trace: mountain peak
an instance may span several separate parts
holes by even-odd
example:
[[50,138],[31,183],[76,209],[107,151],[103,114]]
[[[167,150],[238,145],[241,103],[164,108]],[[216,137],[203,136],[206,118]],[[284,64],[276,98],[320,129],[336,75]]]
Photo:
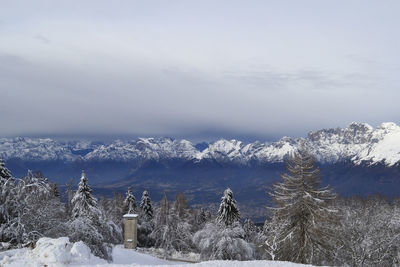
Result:
[[170,159],[193,160],[198,161],[209,159],[219,162],[231,162],[241,164],[249,164],[253,162],[281,162],[292,151],[298,148],[301,141],[305,141],[311,153],[321,162],[334,162],[344,160],[351,160],[358,165],[364,162],[371,164],[382,162],[388,165],[393,165],[400,161],[400,127],[392,122],[383,123],[374,130],[369,124],[353,122],[344,128],[334,128],[310,131],[305,138],[298,138],[282,137],[279,141],[266,143],[258,142],[245,144],[241,141],[233,139],[231,140],[221,139],[211,143],[194,144],[184,139],[179,140],[170,138],[140,138],[128,141],[119,140],[109,143],[89,142],[85,141],[61,142],[48,138],[0,138],[0,156],[6,159],[15,158],[38,161],[45,160],[62,160],[66,161],[83,160],[88,161],[93,160],[136,161]]

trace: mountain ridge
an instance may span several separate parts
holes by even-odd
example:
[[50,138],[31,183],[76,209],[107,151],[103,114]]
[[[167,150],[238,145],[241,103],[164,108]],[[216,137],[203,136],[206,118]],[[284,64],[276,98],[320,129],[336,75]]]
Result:
[[233,139],[232,140],[220,139],[214,142],[208,143],[206,148],[202,150],[198,149],[196,144],[184,139],[160,138],[139,138],[128,141],[116,140],[109,143],[103,143],[87,141],[59,141],[49,138],[29,138],[25,137],[5,138],[0,138],[0,156],[5,159],[16,158],[27,160],[49,161],[53,160],[76,161],[138,161],[172,159],[189,160],[197,162],[204,160],[214,160],[221,163],[231,162],[237,164],[245,165],[253,163],[282,162],[289,153],[299,147],[300,143],[304,141],[310,151],[319,162],[328,162],[333,163],[344,160],[349,160],[356,164],[370,164],[383,163],[388,166],[392,166],[400,162],[400,126],[394,123],[383,123],[375,129],[367,123],[358,123],[354,122],[343,128],[322,129],[317,131],[310,131],[306,137],[300,138],[283,137],[275,142],[255,142],[246,144],[241,141]]
[[107,160],[120,161],[138,161],[172,159],[191,160],[197,162],[204,160],[213,160],[223,163],[230,162],[245,165],[254,162],[260,163],[271,162],[282,162],[289,153],[299,147],[303,140],[311,152],[319,162],[328,162],[332,163],[344,160],[350,160],[355,164],[375,164],[381,161],[388,166],[392,166],[400,162],[400,126],[394,123],[383,123],[375,129],[368,124],[352,122],[347,128],[337,128],[323,129],[316,131],[310,131],[305,138],[282,137],[278,142],[255,142],[246,144],[236,139],[228,140],[222,139],[209,143],[207,147],[201,151],[192,143],[186,139],[158,138],[139,138],[128,141],[116,140],[109,143],[104,143],[85,141],[59,141],[49,138],[28,138],[24,137],[6,138],[0,138],[0,156],[5,159],[16,158],[27,160],[36,160],[49,161],[54,160],[77,161],[103,161]]

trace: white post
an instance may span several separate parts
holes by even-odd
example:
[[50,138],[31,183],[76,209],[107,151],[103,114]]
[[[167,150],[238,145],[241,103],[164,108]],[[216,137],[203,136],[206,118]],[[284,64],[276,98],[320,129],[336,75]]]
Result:
[[124,220],[124,247],[130,249],[136,249],[137,245],[137,220],[138,214],[126,214],[123,216]]

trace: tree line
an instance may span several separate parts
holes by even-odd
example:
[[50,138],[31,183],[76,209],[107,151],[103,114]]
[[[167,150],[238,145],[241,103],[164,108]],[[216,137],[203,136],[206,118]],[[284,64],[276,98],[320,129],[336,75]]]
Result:
[[125,197],[121,194],[116,194],[111,198],[101,197],[99,201],[94,197],[85,173],[83,171],[77,191],[68,186],[66,192],[67,200],[62,203],[57,186],[39,173],[28,172],[26,176],[20,179],[14,178],[5,166],[4,162],[0,160],[0,241],[4,249],[21,246],[33,245],[41,236],[52,237],[68,236],[72,242],[81,240],[87,244],[95,255],[110,260],[112,245],[122,243],[123,239],[123,215],[129,213],[138,213],[138,245],[142,247],[153,247],[162,249],[166,257],[173,253],[199,253],[202,260],[220,259],[229,260],[249,260],[256,259],[279,260],[318,265],[381,266],[398,266],[400,258],[400,200],[396,199],[388,200],[385,196],[376,195],[365,198],[358,197],[338,198],[330,187],[322,187],[320,183],[321,175],[314,158],[303,145],[299,150],[292,153],[286,161],[286,170],[281,176],[281,180],[273,185],[269,193],[275,204],[267,209],[267,218],[263,227],[256,226],[250,219],[242,220],[232,190],[228,188],[223,193],[218,211],[215,215],[203,209],[194,209],[190,207],[184,194],[178,193],[174,201],[169,201],[165,193],[160,203],[152,203],[148,190],[144,191],[139,204],[129,187]]

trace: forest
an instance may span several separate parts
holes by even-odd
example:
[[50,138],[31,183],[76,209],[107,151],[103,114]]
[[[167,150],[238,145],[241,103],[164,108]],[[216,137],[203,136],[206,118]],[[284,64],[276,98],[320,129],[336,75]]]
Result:
[[227,260],[251,260],[258,259],[287,261],[317,265],[380,266],[395,266],[399,264],[400,256],[400,199],[395,198],[391,199],[381,195],[372,195],[368,197],[340,197],[329,187],[320,187],[321,173],[313,157],[303,145],[299,150],[292,153],[288,158],[280,180],[271,187],[268,195],[274,202],[273,207],[266,207],[266,219],[263,226],[255,225],[249,218],[241,218],[233,192],[228,188],[223,192],[219,208],[215,214],[208,210],[191,208],[184,194],[177,194],[175,200],[169,201],[165,193],[160,203],[152,202],[150,196],[151,188],[143,192],[140,200],[133,195],[131,188],[127,188],[126,196],[118,193],[111,198],[102,197],[96,200],[89,185],[89,181],[84,171],[76,191],[71,183],[62,194],[56,185],[39,172],[28,171],[26,176],[19,179],[12,176],[2,160],[0,163],[0,250],[22,247],[34,247],[37,240],[42,237],[68,237],[73,243],[80,240],[87,244],[95,255],[110,261],[112,245],[123,243],[123,214],[138,213],[138,246],[145,248],[153,248],[162,250],[165,257],[178,253],[184,255],[191,253],[199,254],[202,260],[222,259]]

